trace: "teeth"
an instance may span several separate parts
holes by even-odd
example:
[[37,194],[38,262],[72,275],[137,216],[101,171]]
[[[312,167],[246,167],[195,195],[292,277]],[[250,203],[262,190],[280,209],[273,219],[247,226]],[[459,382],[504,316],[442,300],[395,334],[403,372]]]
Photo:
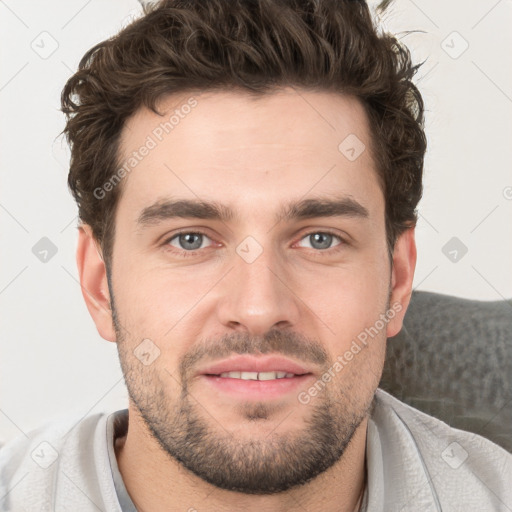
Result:
[[259,372],[258,375],[258,380],[272,380],[278,378],[280,378],[278,374],[283,372],[275,372],[271,371],[269,372]]
[[225,372],[220,374],[220,377],[227,378],[234,378],[244,380],[259,380],[263,381],[276,379],[289,378],[294,377],[295,374],[282,371],[258,372],[247,372],[234,371],[230,372]]
[[258,372],[240,372],[240,379],[243,380],[258,380]]
[[237,371],[239,372],[232,371],[234,372],[225,372],[220,375],[221,377],[238,378],[239,380],[241,372]]

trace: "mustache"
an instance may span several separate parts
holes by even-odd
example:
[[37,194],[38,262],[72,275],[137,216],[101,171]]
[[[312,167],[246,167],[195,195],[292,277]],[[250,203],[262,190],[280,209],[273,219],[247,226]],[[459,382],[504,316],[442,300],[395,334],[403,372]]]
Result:
[[312,340],[301,334],[274,329],[262,337],[255,336],[242,332],[231,333],[219,339],[205,339],[200,342],[187,354],[183,357],[180,363],[180,375],[184,383],[197,363],[205,359],[220,359],[235,355],[251,354],[256,355],[273,353],[285,356],[294,357],[302,361],[322,366],[327,366],[329,359],[328,354],[319,342]]

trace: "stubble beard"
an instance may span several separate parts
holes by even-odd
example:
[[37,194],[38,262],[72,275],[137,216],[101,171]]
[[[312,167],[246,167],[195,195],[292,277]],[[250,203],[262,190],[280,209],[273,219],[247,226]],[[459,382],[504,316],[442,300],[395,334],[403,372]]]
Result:
[[[252,430],[254,422],[275,422],[276,428],[264,437],[234,435],[208,414],[198,399],[189,392],[189,379],[182,363],[181,368],[180,396],[174,399],[165,392],[168,387],[161,377],[172,379],[163,369],[157,374],[157,365],[143,366],[134,356],[121,330],[116,326],[119,357],[131,401],[138,410],[148,429],[164,451],[174,460],[205,481],[219,488],[247,494],[267,495],[282,492],[307,483],[337,463],[341,458],[358,428],[367,416],[373,401],[375,390],[369,390],[363,398],[354,399],[354,377],[327,385],[315,400],[306,405],[298,403],[293,405],[288,415],[301,414],[301,428],[291,432],[280,431],[279,425],[287,418],[271,404],[263,402],[242,402],[237,408],[241,422],[249,422]],[[277,338],[290,335],[274,332],[271,342],[269,337],[257,343],[239,333],[234,337],[225,338],[226,343],[217,342],[217,346],[229,347],[239,353],[269,352],[279,344]]]

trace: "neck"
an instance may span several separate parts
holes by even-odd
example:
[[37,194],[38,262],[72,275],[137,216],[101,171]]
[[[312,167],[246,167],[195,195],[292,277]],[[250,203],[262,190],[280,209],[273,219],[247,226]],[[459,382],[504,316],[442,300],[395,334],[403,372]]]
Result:
[[255,495],[229,491],[218,488],[204,481],[189,471],[163,451],[161,447],[148,430],[140,415],[130,406],[129,417],[129,428],[126,437],[116,440],[115,447],[117,462],[127,490],[137,509],[141,511],[158,510],[166,510],[170,512],[185,510],[207,512],[241,509],[251,512],[290,511],[354,512],[359,510],[365,482],[365,460],[367,417],[360,425],[339,461],[330,468],[306,484],[280,493],[269,495]]

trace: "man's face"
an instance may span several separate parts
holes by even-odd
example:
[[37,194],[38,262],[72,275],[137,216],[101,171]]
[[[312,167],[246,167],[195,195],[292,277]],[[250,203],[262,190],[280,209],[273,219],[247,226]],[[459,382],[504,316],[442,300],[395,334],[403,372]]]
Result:
[[[124,128],[120,153],[123,163],[136,153],[137,163],[122,183],[123,191],[117,210],[110,283],[119,353],[133,408],[166,452],[196,474],[217,486],[249,493],[274,493],[305,482],[335,464],[359,426],[363,426],[383,367],[387,331],[394,321],[381,321],[390,306],[391,272],[386,244],[384,199],[370,153],[370,135],[363,108],[355,99],[332,94],[287,89],[255,100],[242,93],[217,92],[168,97],[158,106],[163,118],[144,108],[129,120]],[[178,201],[214,203],[225,216],[217,219],[212,208],[194,208]],[[341,203],[333,216],[308,199]],[[175,110],[179,111],[167,133],[159,124],[167,122]]]

